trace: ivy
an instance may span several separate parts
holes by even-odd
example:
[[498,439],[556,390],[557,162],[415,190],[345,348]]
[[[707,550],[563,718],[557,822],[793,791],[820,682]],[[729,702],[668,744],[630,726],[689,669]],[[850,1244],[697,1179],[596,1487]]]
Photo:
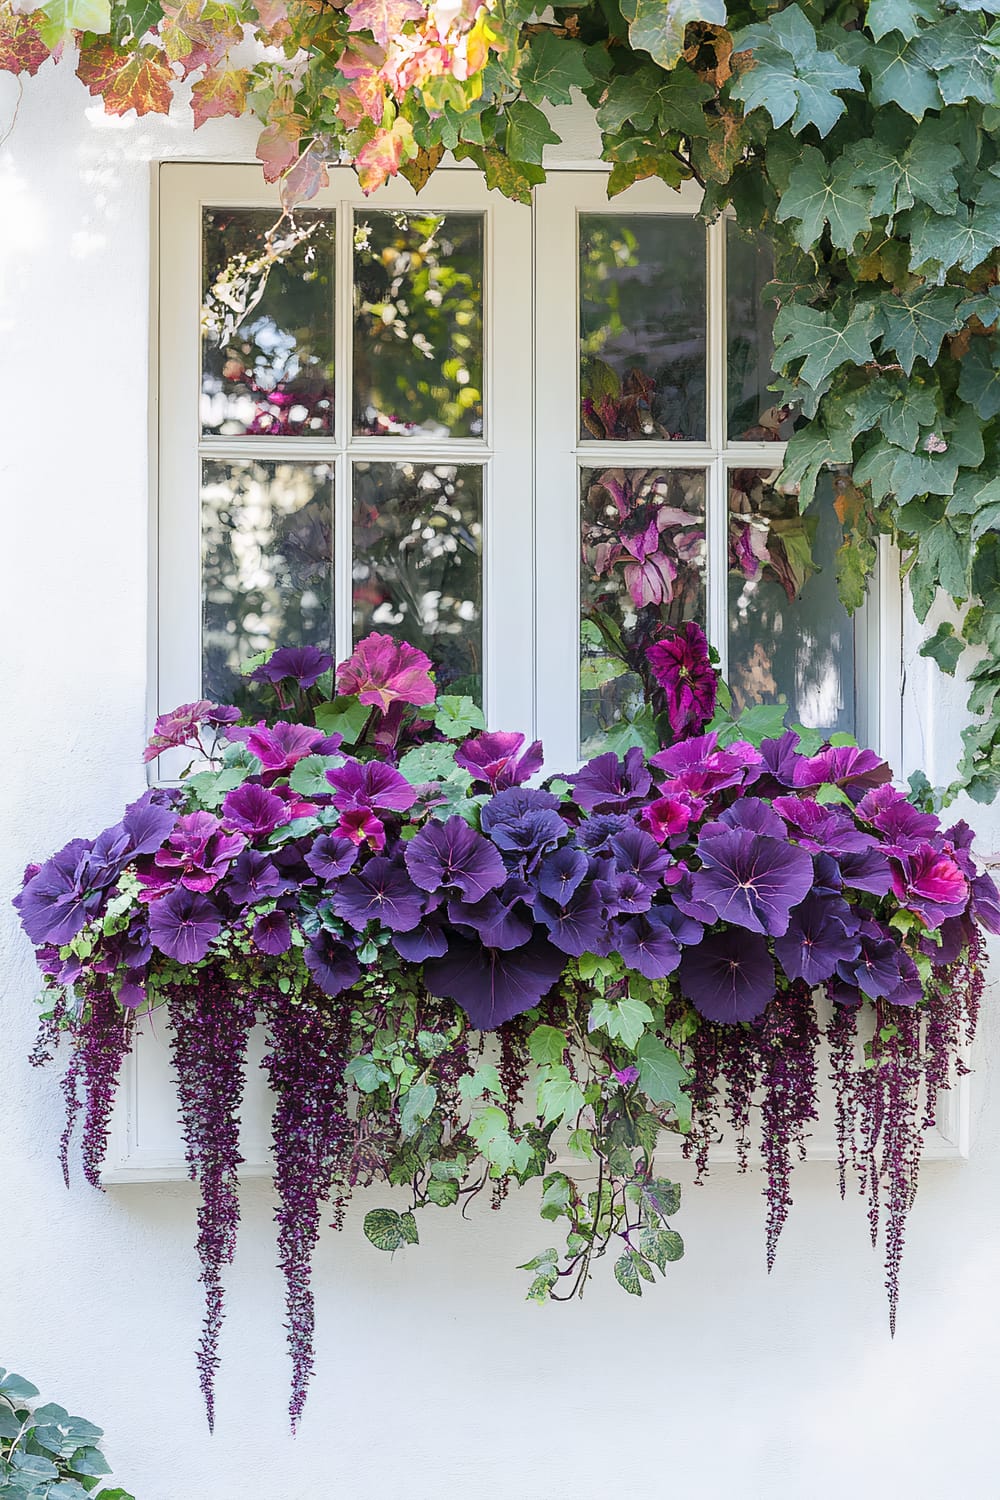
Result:
[[[861,604],[883,534],[901,545],[916,613],[924,618],[940,588],[967,609],[953,632],[932,636],[925,653],[952,672],[967,645],[978,649],[959,784],[986,798],[1000,785],[1000,650],[997,528],[1000,524],[1000,93],[1000,0],[808,0],[774,9],[758,0],[585,0],[544,9],[527,0],[472,0],[460,7],[415,0],[357,0],[319,7],[310,0],[190,0],[180,7],[153,0],[46,0],[34,10],[0,0],[0,68],[31,76],[60,55],[112,114],[166,112],[186,82],[195,122],[252,111],[262,126],[257,153],[288,211],[324,186],[328,161],[352,160],[366,192],[400,172],[419,188],[447,153],[474,163],[492,189],[524,202],[544,177],[543,152],[559,139],[551,108],[584,96],[596,112],[612,195],[647,177],[675,187],[691,179],[702,185],[707,216],[730,208],[745,231],[770,238],[776,255],[776,398],[801,412],[783,476],[809,505],[824,467],[835,470],[834,499],[844,538],[835,569],[848,608]],[[262,47],[237,46],[251,33]],[[636,743],[644,727],[626,727]]]

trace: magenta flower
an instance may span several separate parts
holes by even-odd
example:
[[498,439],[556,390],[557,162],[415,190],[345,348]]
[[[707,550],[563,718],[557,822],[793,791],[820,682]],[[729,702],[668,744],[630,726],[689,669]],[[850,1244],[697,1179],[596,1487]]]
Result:
[[200,811],[181,816],[163,847],[156,852],[151,867],[137,872],[140,881],[145,888],[140,894],[140,899],[153,900],[178,885],[190,891],[205,892],[212,889],[224,875],[232,862],[246,845],[246,838],[240,833],[228,834],[222,831],[220,821],[210,813]]
[[634,561],[625,563],[624,577],[630,596],[637,609],[650,604],[659,607],[670,602],[677,573],[676,564],[668,555],[660,551],[660,534],[655,516],[643,532],[631,537],[621,536],[622,546]]
[[230,730],[228,739],[241,741],[260,761],[265,773],[279,774],[288,772],[302,759],[313,753],[332,754],[340,747],[341,736],[327,737],[319,730],[307,725],[282,721],[270,726],[261,721],[251,728]]
[[640,813],[640,823],[660,845],[669,838],[683,835],[692,821],[696,821],[704,809],[704,803],[684,791],[659,798],[645,806]]
[[353,655],[337,669],[337,692],[346,695],[356,695],[362,704],[377,707],[384,713],[397,701],[416,706],[425,706],[434,702],[436,689],[429,675],[432,665],[430,659],[421,651],[388,635],[373,633],[358,643]]
[[646,656],[655,679],[665,695],[668,718],[675,737],[697,733],[712,718],[715,711],[718,683],[717,675],[711,663],[707,639],[696,622],[690,621],[681,629],[673,630],[646,650]]
[[156,718],[153,732],[143,756],[144,762],[148,763],[157,758],[164,750],[197,744],[201,725],[206,724],[214,728],[219,728],[236,722],[240,716],[239,709],[229,706],[219,706],[208,700],[199,700],[181,706]]
[[390,811],[407,811],[417,799],[416,790],[401,773],[391,766],[379,761],[360,762],[350,759],[342,765],[326,771],[326,779],[334,790],[333,804],[341,812],[350,812],[363,809],[376,809]]
[[901,904],[919,915],[929,928],[936,928],[947,918],[960,915],[965,911],[969,897],[969,883],[954,859],[927,844],[915,851],[898,857],[893,863],[892,890]]
[[456,764],[468,771],[475,780],[486,783],[494,792],[521,785],[541,768],[543,762],[542,743],[536,740],[521,754],[525,739],[524,734],[496,732],[479,734],[466,740],[455,753]]
[[815,788],[825,784],[833,784],[842,788],[853,801],[858,802],[872,789],[891,780],[891,768],[872,751],[855,746],[836,746],[820,751],[817,755],[799,760],[794,767],[794,785],[799,788]]
[[289,820],[289,812],[283,799],[261,786],[253,784],[244,784],[226,794],[223,804],[223,819],[229,827],[252,838],[262,838]]
[[650,756],[649,765],[665,772],[669,779],[662,789],[665,795],[689,794],[694,797],[705,797],[728,787],[750,784],[759,777],[763,763],[762,754],[747,742],[738,741],[723,749],[719,749],[717,734],[711,733],[681,741]]
[[376,853],[384,849],[386,841],[385,826],[370,808],[361,807],[349,810],[343,813],[333,833],[341,839],[348,840],[358,846],[365,843]]
[[150,908],[149,927],[152,944],[167,956],[183,964],[195,964],[205,958],[212,943],[221,930],[221,915],[213,903],[193,890],[177,887],[157,901]]
[[612,1068],[612,1074],[618,1083],[624,1087],[626,1087],[638,1081],[639,1075],[639,1069],[635,1066],[628,1066],[622,1069],[618,1069]]

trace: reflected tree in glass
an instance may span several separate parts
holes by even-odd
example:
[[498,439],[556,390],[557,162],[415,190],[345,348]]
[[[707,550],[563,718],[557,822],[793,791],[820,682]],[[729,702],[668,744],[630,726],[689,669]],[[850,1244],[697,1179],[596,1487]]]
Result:
[[832,481],[827,477],[804,516],[799,513],[797,496],[774,489],[772,473],[740,469],[730,473],[729,676],[734,712],[763,703],[787,703],[787,721],[830,733],[856,733],[854,626],[838,596],[833,556],[843,537],[833,506]]
[[581,440],[704,440],[706,429],[706,231],[704,225],[685,215],[586,213],[579,218]]
[[484,220],[480,214],[424,214],[372,211],[357,219],[354,249],[354,433],[361,435],[412,435],[438,439],[479,437],[483,431],[483,309]]
[[355,641],[371,631],[384,631],[425,651],[436,665],[438,686],[482,701],[482,542],[483,470],[479,465],[415,463],[357,463],[354,468],[353,545],[353,625]]
[[334,421],[334,228],[332,215],[311,210],[297,210],[294,227],[274,234],[274,210],[211,208],[203,212],[202,386],[201,409],[204,435],[311,435],[332,434]]
[[581,471],[581,661],[580,666],[581,754],[599,753],[605,736],[620,720],[633,718],[643,704],[643,680],[628,664],[643,661],[645,650],[667,627],[705,618],[705,472],[655,467]]
[[238,671],[241,663],[257,652],[279,646],[313,645],[333,649],[333,469],[323,464],[245,460],[230,463],[205,461],[202,484],[202,692],[206,698],[252,710],[255,690]]

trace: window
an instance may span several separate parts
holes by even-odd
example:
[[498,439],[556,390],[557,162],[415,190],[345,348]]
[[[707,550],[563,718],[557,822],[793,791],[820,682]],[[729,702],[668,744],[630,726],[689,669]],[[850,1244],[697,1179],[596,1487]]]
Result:
[[566,766],[599,749],[610,727],[635,710],[638,683],[609,657],[608,631],[641,632],[641,606],[654,601],[663,620],[701,620],[722,657],[738,705],[782,700],[802,723],[885,742],[887,597],[852,622],[838,602],[832,557],[840,538],[828,491],[806,515],[775,485],[791,423],[770,392],[771,320],[759,294],[770,273],[767,254],[723,220],[708,228],[697,219],[697,196],[642,182],[609,203],[600,171],[552,173],[531,208],[508,203],[465,170],[438,171],[420,197],[400,181],[366,202],[350,172],[332,172],[330,189],[298,215],[275,256],[265,237],[275,220],[256,168],[165,166],[160,171],[160,355],[157,675],[159,708],[196,697],[247,699],[239,661],[274,644],[322,644],[341,657],[371,629],[400,634],[432,655],[442,684],[481,700],[491,725],[540,733],[550,766]]

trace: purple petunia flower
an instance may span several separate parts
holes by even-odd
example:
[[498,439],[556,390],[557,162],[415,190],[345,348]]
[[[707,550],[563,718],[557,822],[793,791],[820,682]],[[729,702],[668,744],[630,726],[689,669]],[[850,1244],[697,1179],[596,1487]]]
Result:
[[536,809],[525,813],[519,818],[495,822],[490,830],[493,843],[500,849],[510,853],[536,857],[555,848],[560,839],[568,832],[567,825],[557,812],[544,809]]
[[900,983],[885,998],[888,1004],[899,1006],[915,1006],[923,1000],[923,989],[917,965],[908,953],[900,949],[897,956],[900,970]]
[[670,855],[664,852],[650,835],[638,827],[631,827],[612,837],[610,844],[611,854],[617,869],[638,879],[650,893],[656,892],[662,884],[664,875],[672,863]]
[[372,851],[379,853],[385,848],[386,836],[384,824],[370,808],[360,807],[342,813],[335,831],[336,836],[350,841],[359,847],[366,843]]
[[525,736],[519,733],[492,732],[479,734],[466,740],[455,753],[456,764],[468,771],[474,780],[487,784],[494,792],[520,785],[541,769],[543,758],[541,741],[535,741],[522,753]]
[[223,802],[223,820],[227,826],[252,838],[262,838],[289,820],[289,812],[283,799],[262,786],[250,783],[242,785],[227,793]]
[[586,811],[609,811],[630,806],[647,796],[652,782],[641,747],[634,747],[627,751],[623,761],[612,750],[592,759],[574,776],[567,778],[572,783],[574,803]]
[[406,845],[405,860],[412,879],[423,890],[431,892],[441,889],[456,891],[470,904],[480,900],[489,892],[504,884],[508,874],[498,850],[458,815],[454,815],[445,822],[430,822]]
[[678,972],[681,991],[705,1019],[726,1024],[750,1021],[762,1014],[775,992],[775,971],[765,938],[752,933],[725,929],[711,935],[696,946],[686,948],[681,959]]
[[334,790],[333,801],[335,807],[343,813],[364,809],[373,809],[389,811],[407,811],[417,799],[416,790],[397,769],[380,761],[360,762],[352,759],[326,772],[326,779]]
[[712,719],[715,711],[718,683],[717,673],[711,664],[707,639],[698,624],[691,621],[682,627],[673,629],[662,639],[646,649],[646,657],[655,679],[665,696],[668,719],[675,738],[696,732]]
[[219,819],[210,813],[199,811],[181,816],[166,842],[157,852],[150,867],[138,870],[138,877],[144,888],[140,893],[140,899],[153,900],[178,884],[192,891],[206,892],[214,887],[246,844],[246,838],[241,834],[223,832]]
[[546,855],[533,878],[540,893],[559,903],[563,903],[569,899],[589,872],[590,862],[583,850],[568,847],[562,847]]
[[168,957],[182,964],[195,964],[205,958],[214,940],[221,930],[222,919],[216,905],[196,891],[179,886],[150,905],[149,930],[153,945]]
[[695,900],[711,908],[718,918],[759,933],[781,935],[787,930],[791,909],[808,893],[813,881],[813,863],[806,851],[773,838],[735,829],[700,841],[697,849],[703,867],[694,875],[693,892]]
[[253,928],[253,941],[260,951],[271,956],[277,956],[287,951],[292,944],[291,929],[288,914],[279,908],[258,917]]
[[250,681],[265,682],[275,685],[287,679],[294,679],[303,689],[313,686],[323,674],[333,668],[333,656],[314,646],[285,647],[275,650],[266,661],[257,667],[250,675]]
[[351,839],[329,834],[321,834],[305,855],[305,861],[311,871],[323,880],[327,881],[347,873],[356,863],[359,853],[359,846]]
[[639,1075],[639,1069],[635,1066],[628,1066],[622,1069],[611,1068],[611,1073],[619,1084],[626,1087],[638,1081]]
[[787,837],[785,824],[769,804],[756,797],[746,797],[737,801],[719,815],[718,819],[704,826],[700,833],[700,838],[711,837],[715,833],[728,829],[739,829],[783,840]]
[[603,904],[608,918],[646,912],[652,904],[652,893],[647,885],[634,874],[612,870],[609,874],[595,882],[594,888]]
[[132,803],[128,805],[121,821],[121,826],[127,836],[129,859],[152,854],[158,849],[176,825],[178,815],[168,801],[163,800],[165,795],[172,801],[172,793],[166,793],[161,789],[154,788]]
[[688,794],[694,797],[707,797],[727,787],[750,784],[758,777],[763,762],[761,754],[752,746],[742,741],[736,742],[725,749],[719,749],[717,733],[712,732],[705,735],[685,740],[658,752],[649,759],[650,766],[665,773],[669,779],[662,790],[668,795]]
[[565,955],[538,936],[524,947],[508,952],[485,948],[480,944],[455,937],[450,940],[448,953],[441,958],[428,960],[424,969],[424,983],[431,994],[456,1001],[466,1012],[475,1028],[482,1031],[492,1030],[536,1005],[558,980],[565,962]]
[[627,814],[603,813],[588,817],[577,830],[576,841],[580,848],[590,855],[612,857],[612,839],[636,827],[633,817]]
[[560,799],[552,793],[541,789],[519,787],[507,789],[498,793],[482,806],[480,819],[483,832],[490,834],[502,824],[519,822],[527,814],[538,811],[556,811],[561,807]]
[[857,935],[860,922],[842,898],[810,894],[794,910],[786,933],[774,940],[775,953],[786,975],[793,980],[801,979],[813,986],[832,977],[839,962],[850,962],[857,958],[860,951],[860,942]]
[[873,921],[864,920],[859,929],[860,951],[856,959],[837,962],[836,976],[847,985],[856,986],[870,999],[875,1000],[887,997],[898,988],[903,977],[899,960],[901,950],[888,931]]
[[327,736],[319,730],[307,725],[283,721],[270,726],[261,720],[254,727],[231,730],[227,738],[242,742],[250,753],[259,759],[266,778],[270,779],[288,772],[302,759],[311,754],[334,754],[340,747],[343,738],[339,735]]
[[892,884],[892,872],[887,857],[879,848],[869,848],[856,853],[849,853],[839,856],[838,862],[844,885],[854,889],[878,896],[887,894]]
[[887,783],[866,794],[856,808],[858,818],[876,827],[883,834],[885,843],[891,846],[894,852],[904,853],[913,851],[916,847],[939,834],[940,822],[936,815],[921,812],[897,788]]
[[65,944],[79,933],[90,916],[100,909],[104,892],[91,889],[81,880],[81,867],[92,847],[89,840],[76,839],[71,841],[31,874],[20,893],[13,900],[24,930],[34,944]]
[[357,982],[361,975],[361,969],[354,949],[343,942],[338,941],[324,929],[309,941],[304,951],[304,960],[318,988],[332,998],[337,996]]
[[780,796],[774,798],[773,807],[789,825],[792,835],[803,848],[835,855],[859,852],[876,844],[874,837],[858,827],[853,816],[843,807],[823,805],[808,797]]
[[417,926],[423,913],[424,897],[414,884],[402,863],[380,855],[368,860],[364,867],[355,873],[339,877],[333,888],[331,900],[335,913],[360,932],[372,921],[392,931],[409,931]]
[[639,817],[642,825],[660,845],[670,838],[684,835],[692,821],[696,821],[704,810],[704,803],[685,791],[658,798],[641,809]]
[[396,702],[425,707],[435,701],[436,689],[429,675],[433,664],[423,652],[386,634],[373,633],[358,643],[352,656],[337,669],[337,687],[340,694],[356,695],[362,704],[376,707],[384,713]]
[[836,746],[820,751],[817,755],[799,760],[794,767],[794,786],[801,788],[817,788],[828,783],[841,787],[852,800],[857,802],[870,790],[891,780],[891,768],[872,751],[855,746]]
[[700,924],[684,916],[673,906],[652,907],[647,913],[617,923],[614,932],[614,947],[628,967],[651,979],[664,978],[676,970],[680,962],[682,945],[696,942],[701,938],[703,930]]
[[498,890],[491,892],[479,902],[470,905],[453,899],[448,906],[448,918],[455,926],[468,928],[475,932],[485,947],[507,951],[523,946],[532,938],[533,924],[522,900],[529,889],[523,880],[511,879]]
[[795,772],[797,764],[804,758],[798,749],[799,737],[794,731],[788,730],[781,737],[766,739],[761,742],[760,751],[763,763],[763,771],[767,779],[780,786],[791,787],[795,784]]
[[1000,934],[1000,894],[994,881],[985,871],[972,877],[970,881],[970,905],[972,914],[977,922],[992,934]]
[[969,898],[968,882],[954,859],[927,844],[894,860],[892,871],[892,889],[901,905],[918,914],[929,928],[938,927],[946,918],[961,915],[966,909]]
[[598,891],[591,885],[580,885],[567,900],[560,904],[543,896],[536,899],[534,909],[536,916],[547,926],[552,942],[565,953],[578,957],[588,952],[600,955],[609,952],[610,934],[604,903]]
[[448,938],[442,925],[435,917],[430,916],[411,932],[393,934],[392,943],[400,957],[411,962],[420,963],[429,958],[442,957],[447,953],[449,945]]
[[294,883],[283,878],[272,860],[264,853],[250,849],[245,849],[230,868],[225,883],[225,893],[236,906],[244,906],[281,894],[292,887]]
[[148,763],[157,758],[164,750],[197,744],[201,725],[206,723],[215,729],[237,722],[241,712],[235,707],[217,705],[208,700],[199,700],[184,705],[157,717],[152,735],[144,752],[143,761]]

